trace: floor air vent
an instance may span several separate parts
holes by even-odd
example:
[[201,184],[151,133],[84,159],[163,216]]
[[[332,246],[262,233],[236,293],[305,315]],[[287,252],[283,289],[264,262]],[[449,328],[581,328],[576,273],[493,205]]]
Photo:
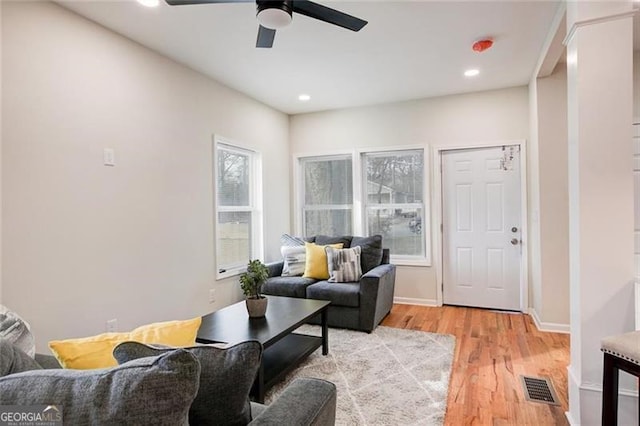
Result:
[[525,392],[525,396],[528,401],[544,403],[554,405],[559,405],[557,397],[551,381],[546,378],[541,378],[526,376],[521,376],[522,381]]

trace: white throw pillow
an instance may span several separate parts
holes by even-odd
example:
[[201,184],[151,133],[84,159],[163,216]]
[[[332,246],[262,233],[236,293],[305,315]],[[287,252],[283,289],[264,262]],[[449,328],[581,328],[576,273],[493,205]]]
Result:
[[33,358],[35,355],[35,340],[30,330],[30,325],[17,314],[6,307],[0,304],[0,338],[9,341]]
[[281,276],[299,276],[303,274],[305,270],[306,257],[305,246],[282,246],[281,251],[284,261],[283,270]]

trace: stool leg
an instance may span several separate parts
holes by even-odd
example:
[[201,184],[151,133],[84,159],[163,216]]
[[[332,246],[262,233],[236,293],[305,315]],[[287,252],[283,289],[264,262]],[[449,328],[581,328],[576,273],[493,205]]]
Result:
[[615,357],[606,353],[604,355],[603,382],[602,405],[602,426],[613,426],[617,425],[618,393],[618,387],[619,371],[617,366]]

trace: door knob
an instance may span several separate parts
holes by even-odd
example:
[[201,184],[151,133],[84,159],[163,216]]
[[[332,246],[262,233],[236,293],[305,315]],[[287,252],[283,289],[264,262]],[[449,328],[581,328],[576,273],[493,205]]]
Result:
[[511,233],[512,232],[514,233],[518,231],[518,228],[516,227],[512,227],[511,229]]
[[512,240],[510,241],[512,245],[517,245],[519,242],[519,240],[515,238],[512,238],[514,239],[510,239]]

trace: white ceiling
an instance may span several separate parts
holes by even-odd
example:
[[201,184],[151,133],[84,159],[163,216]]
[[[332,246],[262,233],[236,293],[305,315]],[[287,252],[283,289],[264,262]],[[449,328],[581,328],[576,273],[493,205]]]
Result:
[[[290,114],[389,102],[523,85],[529,82],[559,1],[466,1],[462,2],[404,1],[319,1],[324,4],[369,21],[368,25],[356,33],[297,14],[290,26],[277,32],[273,49],[255,49],[257,29],[254,3],[170,6],[162,2],[158,8],[146,8],[134,1],[59,0],[60,4],[140,43],[277,109]],[[480,55],[472,51],[471,46],[475,40],[489,36],[495,39],[494,47]],[[465,78],[462,73],[469,68],[477,68],[482,72],[476,78]],[[297,98],[302,92],[311,95],[311,101],[302,104]]]

